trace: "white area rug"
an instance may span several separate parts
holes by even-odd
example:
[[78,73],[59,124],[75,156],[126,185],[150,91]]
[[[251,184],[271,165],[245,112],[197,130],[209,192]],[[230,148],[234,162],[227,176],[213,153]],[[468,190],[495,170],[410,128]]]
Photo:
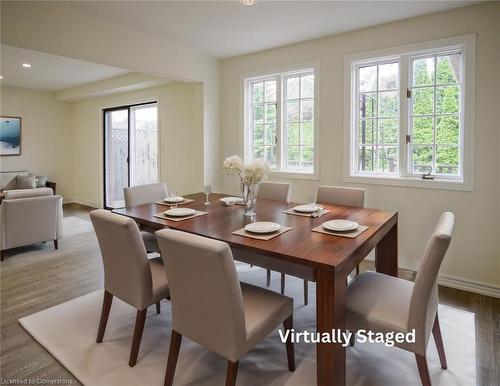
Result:
[[[157,316],[153,306],[148,314],[137,365],[133,368],[127,366],[136,312],[133,308],[115,298],[113,304],[103,344],[95,343],[102,302],[102,291],[97,291],[19,320],[22,326],[86,386],[161,386],[163,382],[170,337],[170,307],[167,301],[162,302],[162,313]],[[247,354],[240,362],[237,385],[241,386],[270,385],[307,386],[315,384],[315,346],[311,344],[295,344],[297,370],[293,373],[288,372],[285,349],[276,331]],[[474,314],[448,307],[440,306],[440,320],[449,369],[442,371],[432,337],[428,350],[428,364],[434,386],[476,385]],[[380,344],[358,344],[353,348],[347,348],[347,385],[416,385],[420,383],[414,355],[399,349],[386,347]],[[183,338],[174,385],[203,385],[218,386],[225,383],[226,360]],[[315,298],[314,284],[310,283],[310,306],[302,306],[302,280],[287,276],[287,294],[295,298],[294,326],[296,330],[313,330],[315,325]],[[265,270],[257,268],[249,269],[247,265],[239,265],[241,280],[263,286],[265,282]],[[279,274],[273,273],[272,288],[279,289]]]
[[73,216],[63,217],[63,226],[62,237],[64,238],[93,231],[93,227],[90,220],[84,220],[80,218]]

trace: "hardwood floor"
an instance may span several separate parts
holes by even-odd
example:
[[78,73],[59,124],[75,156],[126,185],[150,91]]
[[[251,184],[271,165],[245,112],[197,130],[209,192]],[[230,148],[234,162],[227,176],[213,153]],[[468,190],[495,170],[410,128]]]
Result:
[[[92,231],[60,239],[58,250],[54,250],[52,243],[6,251],[5,260],[1,264],[1,362],[0,369],[2,380],[11,379],[57,379],[68,380],[66,384],[79,385],[78,381],[56,360],[37,343],[16,321],[20,318],[102,288],[103,284],[102,265],[95,236]],[[475,313],[477,372],[477,385],[488,386],[500,385],[500,299],[479,295],[445,287],[439,287],[440,303]],[[64,207],[65,217],[72,216],[87,220],[89,208],[71,204]],[[400,270],[398,276],[413,280],[415,272]],[[361,265],[361,271],[373,268],[373,263],[364,260]]]

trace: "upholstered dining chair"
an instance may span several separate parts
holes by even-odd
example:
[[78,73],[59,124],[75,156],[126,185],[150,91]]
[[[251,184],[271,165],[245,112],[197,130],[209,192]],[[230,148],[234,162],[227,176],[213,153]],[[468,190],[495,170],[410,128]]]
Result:
[[[153,203],[157,201],[160,201],[167,197],[167,185],[163,182],[158,183],[148,184],[124,188],[124,194],[125,206],[128,207],[136,206],[147,203]],[[141,231],[141,235],[143,239],[147,252],[160,252],[156,239],[151,232]]]
[[[161,249],[170,286],[172,309],[172,331],[164,385],[172,385],[182,338],[184,336],[227,359],[228,363],[226,386],[235,385],[240,358],[258,342],[266,337],[281,323],[288,330],[293,328],[293,299],[256,286],[239,282],[231,250],[227,243],[183,232],[167,229],[155,232]],[[294,348],[290,338],[286,344],[289,371],[295,371]]]
[[[333,186],[320,186],[318,190],[316,203],[327,204],[363,208],[365,201],[365,189],[357,188]],[[359,275],[360,269],[359,264],[356,264],[356,275]]]
[[[378,332],[401,332],[406,333],[415,330],[415,342],[394,343],[399,347],[415,354],[421,381],[424,386],[431,385],[426,358],[427,347],[431,331],[434,337],[442,368],[447,369],[445,353],[438,318],[438,300],[437,277],[440,266],[453,236],[454,224],[454,215],[450,212],[445,212],[441,216],[426,247],[422,257],[414,283],[398,278],[374,272],[365,272],[355,278],[347,288],[346,301],[346,328],[353,332],[363,329]],[[350,344],[355,344],[353,339]]]
[[148,259],[138,226],[132,219],[103,210],[99,209],[91,212],[90,217],[99,243],[104,267],[104,298],[96,343],[102,343],[114,295],[115,296],[137,309],[135,327],[129,361],[129,366],[133,367],[136,364],[148,307],[156,303],[156,312],[160,314],[160,300],[169,299],[170,295],[167,279],[161,258]]

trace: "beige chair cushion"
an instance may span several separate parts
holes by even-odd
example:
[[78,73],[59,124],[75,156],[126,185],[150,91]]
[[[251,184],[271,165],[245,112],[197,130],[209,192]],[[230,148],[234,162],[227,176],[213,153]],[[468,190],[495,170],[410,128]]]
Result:
[[140,232],[140,233],[144,243],[145,248],[147,252],[153,252],[160,253],[160,251],[155,235],[149,232],[143,231]]
[[284,202],[288,203],[290,194],[290,184],[288,183],[266,182],[262,182],[259,186],[257,194],[257,198],[260,199],[272,200]]
[[250,350],[258,342],[269,335],[272,331],[293,313],[293,299],[263,288],[242,282],[241,287],[243,299],[245,318],[246,340],[246,351]]
[[167,278],[165,272],[165,268],[161,257],[156,258],[148,260],[150,267],[151,271],[152,285],[152,299],[151,304],[156,303],[170,296],[168,283]]
[[359,329],[371,329],[375,331],[397,331],[408,332],[409,307],[413,288],[413,283],[409,281],[375,272],[365,272],[354,279],[347,288],[346,307],[347,312],[346,321],[346,325],[349,330],[355,331]]
[[41,188],[24,189],[12,190],[8,190],[4,191],[6,199],[12,199],[25,198],[34,197],[49,196],[54,195],[52,188],[43,187]]

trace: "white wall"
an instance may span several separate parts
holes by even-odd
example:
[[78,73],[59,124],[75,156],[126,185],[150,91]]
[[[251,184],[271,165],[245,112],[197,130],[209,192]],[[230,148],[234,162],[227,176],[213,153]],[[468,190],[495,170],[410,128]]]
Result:
[[[456,286],[479,285],[479,291],[500,294],[500,193],[499,120],[498,116],[499,96],[499,27],[500,4],[479,5],[383,25],[229,59],[222,62],[221,76],[223,144],[223,157],[233,154],[243,154],[243,130],[240,117],[242,101],[240,97],[241,78],[243,74],[319,60],[320,66],[320,181],[289,180],[292,184],[292,200],[305,201],[316,189],[319,184],[343,184],[342,175],[344,116],[344,56],[360,52],[475,32],[477,34],[475,152],[475,191],[466,192],[368,185],[358,185],[367,189],[367,206],[399,212],[399,229],[400,265],[415,268],[434,224],[442,211],[451,210],[456,214],[456,234],[441,270],[441,281]],[[237,191],[235,178],[222,177],[225,191]]]
[[74,173],[74,201],[96,207],[102,206],[103,192],[102,110],[111,107],[157,100],[159,104],[160,160],[160,181],[167,181],[168,185],[183,194],[197,192],[203,190],[203,123],[202,88],[201,84],[180,82],[169,85],[75,102],[72,107],[72,120],[74,147],[73,155]]
[[56,101],[55,93],[8,86],[1,86],[0,110],[2,115],[13,116],[18,116],[22,118],[22,133],[21,156],[12,156],[0,157],[0,167],[1,171],[20,170],[28,170],[34,174],[48,176],[49,180],[57,183],[57,193],[62,195],[66,200],[73,195],[72,172],[72,150],[73,144],[71,126],[71,109],[68,103]]

